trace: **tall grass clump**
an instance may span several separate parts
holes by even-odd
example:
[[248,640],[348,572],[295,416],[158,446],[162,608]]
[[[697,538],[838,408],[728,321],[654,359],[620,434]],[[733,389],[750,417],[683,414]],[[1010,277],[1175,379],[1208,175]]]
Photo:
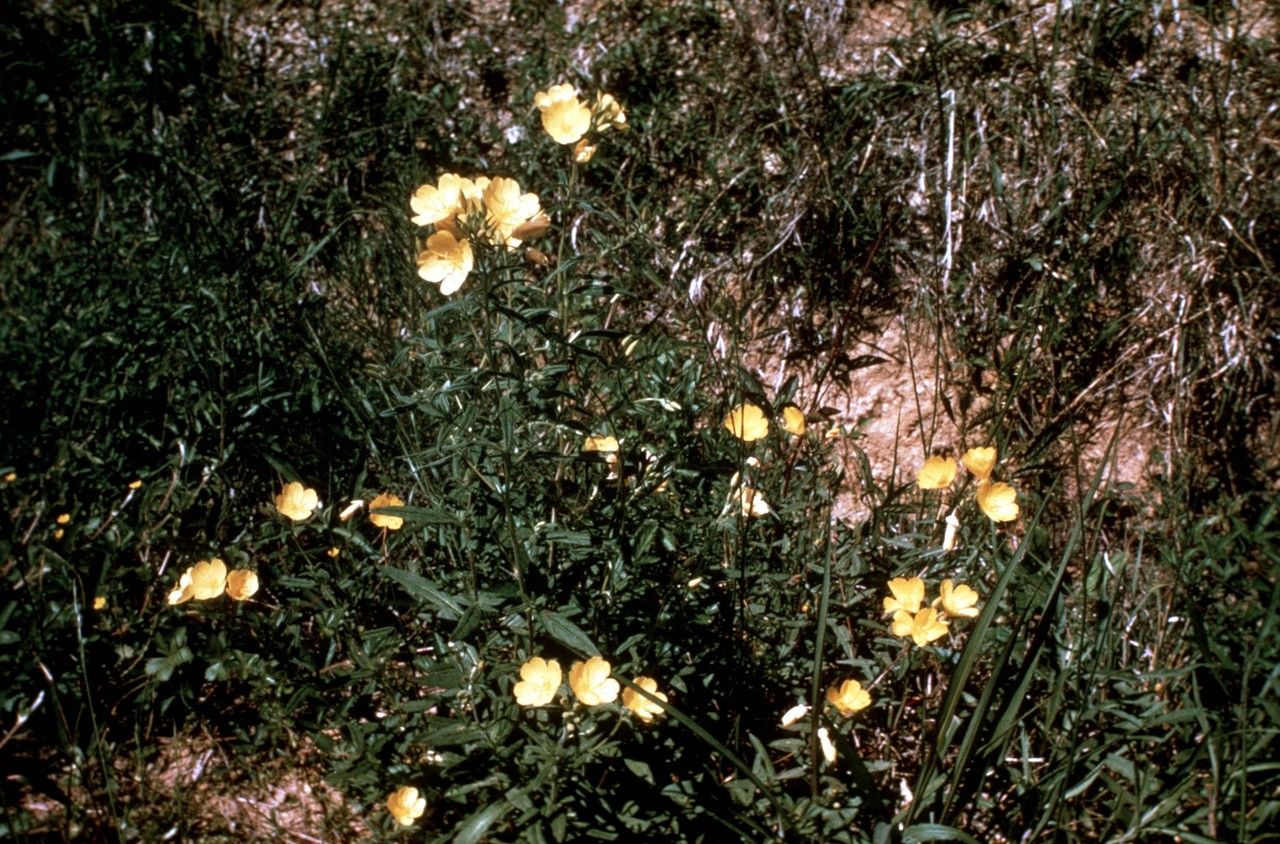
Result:
[[[1095,3],[1019,8],[993,3],[846,6],[605,2],[590,9],[397,3],[301,9],[212,2],[164,9],[20,6],[0,28],[6,65],[0,344],[5,437],[0,446],[0,639],[3,832],[12,838],[555,841],[642,839],[780,841],[1266,840],[1275,821],[1277,551],[1275,489],[1275,145],[1269,141],[1275,16],[1241,7]],[[890,385],[874,414],[895,420],[889,448],[873,444],[878,418],[851,412],[850,384]]]

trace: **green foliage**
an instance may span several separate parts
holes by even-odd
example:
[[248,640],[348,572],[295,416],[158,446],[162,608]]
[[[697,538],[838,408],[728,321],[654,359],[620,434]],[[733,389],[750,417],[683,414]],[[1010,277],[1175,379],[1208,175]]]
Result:
[[[850,60],[835,36],[851,21],[747,4],[605,2],[590,19],[515,2],[501,20],[432,2],[296,14],[292,32],[274,27],[273,9],[215,2],[159,9],[22,7],[0,28],[6,64],[0,343],[3,400],[0,661],[5,835],[146,839],[232,836],[199,784],[158,795],[142,782],[166,752],[202,737],[244,762],[245,783],[307,753],[345,803],[328,836],[400,835],[384,801],[401,784],[419,788],[429,807],[415,828],[433,841],[677,840],[976,841],[1032,838],[1262,840],[1276,821],[1278,542],[1265,433],[1274,385],[1276,151],[1256,129],[1279,72],[1263,41],[1210,6],[1181,12],[1222,39],[1215,52],[1161,36],[1172,24],[1143,4],[1080,3],[1036,23],[993,2],[913,7],[885,52]],[[999,446],[997,477],[1018,487],[1021,519],[996,526],[977,507],[971,475],[936,493],[876,472],[857,442],[824,437],[836,411],[818,406],[823,387],[888,359],[853,342],[897,316],[958,398],[941,400],[962,441]],[[429,231],[410,224],[407,197],[443,172],[516,178],[549,212],[551,231],[515,250],[475,242],[476,265],[449,298],[413,273]],[[1108,483],[1105,464],[1128,451],[1118,422],[1099,462],[1079,431],[1142,391],[1173,408],[1161,476],[1145,491]],[[570,666],[600,654],[627,696],[656,679],[663,713],[647,723],[619,701],[588,707],[563,686],[548,706],[520,706],[512,689],[531,656]],[[893,634],[882,601],[893,577],[959,580],[979,590],[981,611],[924,648]],[[565,79],[625,103],[630,128],[593,136],[597,156],[579,165],[539,127],[533,94]],[[258,573],[257,595],[169,605],[167,594],[198,559]],[[743,444],[721,422],[742,401],[758,404],[772,423],[767,438]],[[825,704],[826,689],[848,678],[871,690],[872,706],[846,718]],[[321,506],[296,523],[272,503],[289,480],[317,490]],[[372,524],[371,501],[397,494],[398,530]],[[785,359],[810,375],[767,383],[760,370]],[[810,410],[805,435],[782,430],[783,406]],[[951,511],[960,520],[957,551],[939,549]],[[741,506],[749,485],[771,510],[753,518]],[[582,449],[590,436],[616,437],[617,455]],[[785,728],[779,719],[800,701],[810,710]],[[842,521],[851,487],[865,512]],[[824,762],[819,727],[837,750]]]

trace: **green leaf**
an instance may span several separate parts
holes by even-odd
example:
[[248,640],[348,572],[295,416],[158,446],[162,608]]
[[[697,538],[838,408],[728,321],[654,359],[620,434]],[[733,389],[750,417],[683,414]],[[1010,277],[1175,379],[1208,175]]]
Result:
[[940,824],[918,824],[905,829],[902,834],[902,844],[916,844],[916,842],[941,841],[952,841],[965,842],[965,844],[978,844],[977,840],[962,831],[952,827]]
[[454,839],[454,844],[477,844],[485,835],[489,827],[507,812],[510,804],[504,799],[496,802],[477,812],[471,816],[460,825]]
[[416,574],[393,567],[387,566],[380,569],[384,575],[401,584],[411,596],[419,600],[432,605],[440,610],[460,616],[465,612],[465,607],[458,599],[441,592],[435,584]]
[[542,626],[550,636],[565,646],[574,651],[580,656],[588,657],[600,654],[599,650],[588,635],[580,628],[557,613],[550,611],[542,611],[541,616]]
[[412,506],[385,506],[370,509],[370,513],[374,514],[399,517],[409,524],[422,525],[443,525],[460,527],[462,524],[460,520],[451,514],[437,509]]

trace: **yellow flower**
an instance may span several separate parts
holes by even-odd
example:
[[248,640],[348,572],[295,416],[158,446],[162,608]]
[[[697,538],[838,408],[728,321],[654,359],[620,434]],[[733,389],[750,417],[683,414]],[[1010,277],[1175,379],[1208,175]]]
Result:
[[817,736],[824,759],[828,765],[834,765],[837,759],[837,750],[834,744],[830,738],[829,733],[826,727],[820,727],[817,732]]
[[761,408],[751,403],[743,403],[728,412],[723,423],[725,428],[729,430],[734,436],[746,442],[752,442],[767,436],[769,429],[768,420]]
[[172,605],[184,603],[190,600],[207,600],[220,596],[226,588],[227,572],[225,564],[222,560],[215,558],[208,561],[199,561],[182,575],[177,586],[169,594],[168,603]]
[[616,453],[619,449],[619,445],[617,439],[610,435],[597,435],[586,437],[582,447],[582,452]]
[[333,546],[335,547],[330,547],[326,553],[331,558],[335,559],[339,556],[340,552],[339,547]]
[[242,601],[248,599],[258,591],[259,581],[257,574],[250,570],[233,570],[227,575],[226,584],[226,591],[229,597],[235,600]]
[[883,602],[885,614],[894,613],[901,611],[913,614],[919,610],[924,600],[925,588],[923,580],[919,577],[905,578],[899,577],[891,580],[887,583],[893,597],[884,597]]
[[848,716],[868,707],[871,703],[871,698],[868,692],[862,688],[859,681],[850,679],[845,681],[837,686],[833,686],[828,689],[826,695],[827,701],[836,707],[842,716]]
[[611,94],[602,92],[597,94],[595,109],[595,127],[597,131],[603,132],[611,128],[623,130],[627,127],[627,118],[622,106]]
[[940,596],[932,602],[932,606],[937,607],[941,605],[942,611],[948,616],[955,616],[975,617],[979,615],[979,611],[976,606],[979,596],[977,592],[965,584],[960,584],[953,587],[952,579],[944,579],[940,586]]
[[226,587],[227,573],[226,564],[220,559],[214,558],[208,561],[198,561],[190,571],[192,580],[191,586],[194,599],[199,600],[206,600],[218,597],[222,594]]
[[934,608],[925,608],[913,615],[906,611],[897,611],[892,622],[892,634],[902,637],[911,637],[917,646],[922,647],[946,634],[949,623]]
[[93,609],[99,611],[105,608],[107,604],[106,598],[102,596],[96,596],[93,601],[92,605]]
[[294,521],[303,521],[309,518],[319,504],[317,491],[306,487],[300,482],[291,482],[284,485],[280,494],[275,497],[275,504],[279,512]]
[[418,274],[423,280],[440,285],[440,290],[443,295],[451,295],[461,287],[473,267],[474,259],[470,243],[466,238],[458,239],[451,231],[441,230],[428,237],[426,249],[417,256]]
[[462,189],[464,180],[454,173],[446,173],[440,176],[437,185],[424,184],[420,186],[410,198],[410,203],[413,213],[412,222],[420,226],[429,226],[452,218],[462,210]]
[[917,484],[922,489],[939,489],[948,487],[954,480],[957,472],[957,465],[954,459],[949,457],[930,456],[925,462],[917,474]]
[[425,813],[426,801],[424,797],[419,796],[419,790],[411,786],[403,786],[388,797],[386,803],[388,809],[398,823],[406,827],[410,826]]
[[64,536],[65,532],[64,528],[59,527],[53,531],[52,535],[55,540],[60,540]]
[[584,705],[591,706],[612,702],[618,697],[619,683],[610,677],[611,665],[600,656],[594,656],[585,662],[574,662],[569,673],[569,685],[575,695]]
[[16,481],[18,477],[16,472],[11,472],[4,474],[3,480],[7,483],[12,483]]
[[136,490],[141,488],[142,484],[141,479],[136,479],[127,485],[130,490]]
[[516,180],[508,178],[496,178],[491,181],[483,191],[483,202],[486,214],[486,221],[491,230],[491,242],[515,247],[521,243],[521,237],[516,234],[518,228],[524,236],[533,236],[530,229],[525,228],[543,215],[538,196],[532,193],[522,193],[520,185]]
[[997,458],[997,451],[995,446],[970,448],[961,458],[962,463],[967,470],[981,481],[989,480]]
[[382,507],[399,507],[404,506],[404,501],[394,494],[388,493],[381,493],[372,500],[369,504],[371,522],[376,526],[392,530],[402,529],[404,521],[402,517],[391,515],[378,514],[372,511]]
[[601,454],[609,468],[609,479],[617,479],[617,469],[619,461],[618,453],[619,449],[618,441],[612,436],[602,435],[598,436],[588,436],[584,441],[582,452],[595,452]]
[[184,603],[192,599],[193,595],[192,590],[192,570],[190,568],[182,574],[178,583],[175,587],[169,594],[167,600],[170,605],[175,605]]
[[792,405],[787,405],[783,410],[783,428],[789,433],[796,436],[800,436],[804,434],[806,429],[806,422],[804,414],[800,409]]
[[743,486],[740,491],[740,500],[743,517],[757,517],[769,515],[772,511],[770,507],[760,492],[749,486]]
[[572,84],[564,83],[536,93],[534,102],[541,113],[541,121],[544,129],[559,144],[571,144],[580,140],[592,126],[592,112],[578,97],[578,92]]
[[514,693],[518,705],[536,707],[546,705],[552,701],[559,689],[562,676],[561,668],[557,660],[545,660],[540,657],[533,657],[524,663],[520,670],[521,680],[514,685]]
[[[662,714],[663,710],[660,705],[652,701],[630,688],[622,689],[621,696],[623,705],[644,722],[650,722],[657,715]],[[663,702],[667,702],[667,696],[657,690],[658,686],[656,679],[642,676],[636,678],[635,684]]]
[[574,162],[581,164],[588,163],[593,157],[597,150],[596,146],[587,142],[586,138],[582,138],[576,144],[574,148]]
[[534,100],[535,105],[539,110],[543,110],[558,102],[569,100],[577,98],[578,94],[576,87],[569,83],[564,83],[552,86],[545,91],[536,92]]
[[977,501],[983,512],[992,520],[996,522],[1007,522],[1015,520],[1020,512],[1015,489],[1008,484],[999,482],[995,483],[984,481],[979,484],[976,495]]
[[68,524],[71,520],[71,515],[68,513],[63,513],[58,515],[55,520],[58,525],[64,525]]

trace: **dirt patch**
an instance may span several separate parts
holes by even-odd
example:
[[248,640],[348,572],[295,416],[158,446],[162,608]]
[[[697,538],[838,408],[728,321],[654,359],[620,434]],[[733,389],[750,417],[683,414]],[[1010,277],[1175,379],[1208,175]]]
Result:
[[[229,840],[293,842],[306,843],[355,840],[369,837],[371,830],[337,790],[325,782],[322,755],[308,741],[301,744],[295,757],[260,760],[236,756],[228,743],[198,734],[159,742],[147,763],[135,766],[131,759],[116,759],[118,817],[145,836],[155,835],[170,840]],[[33,822],[28,834],[74,838],[96,838],[98,832],[117,827],[103,805],[68,820],[63,803],[28,791],[20,803]],[[82,787],[71,787],[68,798],[77,806],[93,805]]]

